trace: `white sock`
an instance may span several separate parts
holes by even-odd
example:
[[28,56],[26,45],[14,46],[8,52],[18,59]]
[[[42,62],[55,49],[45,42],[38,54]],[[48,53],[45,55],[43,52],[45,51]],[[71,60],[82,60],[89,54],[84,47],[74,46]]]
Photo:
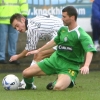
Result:
[[24,79],[21,79],[23,80],[19,83],[23,84],[27,84],[24,82]]
[[35,62],[37,61],[33,60],[30,66],[30,67],[35,64],[37,63]]

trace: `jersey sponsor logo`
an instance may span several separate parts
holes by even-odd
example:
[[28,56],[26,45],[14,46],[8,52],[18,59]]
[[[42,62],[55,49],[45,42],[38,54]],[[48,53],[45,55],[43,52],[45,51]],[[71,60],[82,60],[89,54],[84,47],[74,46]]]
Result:
[[72,47],[60,45],[58,45],[57,48],[58,50],[62,50],[71,51],[73,50]]

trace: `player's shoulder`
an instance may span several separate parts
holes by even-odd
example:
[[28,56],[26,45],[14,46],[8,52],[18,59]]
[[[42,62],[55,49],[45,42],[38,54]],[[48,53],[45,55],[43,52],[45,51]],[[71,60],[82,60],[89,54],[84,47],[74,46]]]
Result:
[[77,33],[78,33],[80,38],[85,38],[83,37],[87,38],[85,37],[90,38],[91,38],[89,34],[81,27],[79,27]]
[[80,26],[78,26],[77,30],[82,34],[87,34],[87,32]]

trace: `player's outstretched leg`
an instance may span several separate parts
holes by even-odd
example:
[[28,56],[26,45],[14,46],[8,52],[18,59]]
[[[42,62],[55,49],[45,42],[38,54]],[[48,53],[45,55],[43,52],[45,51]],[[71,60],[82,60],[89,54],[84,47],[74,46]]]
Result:
[[[21,90],[25,90],[26,84],[24,80],[23,78],[19,85],[18,89]],[[30,67],[35,64],[36,64],[36,61],[33,60],[30,66]],[[36,89],[37,88],[36,85],[35,86],[33,82],[32,85],[32,89]],[[34,79],[34,78],[33,77],[33,79]]]
[[33,81],[31,84],[27,84],[27,86],[24,80],[23,78],[22,81],[21,81],[19,86],[18,89],[20,90],[31,89],[35,90],[37,88],[34,84]]

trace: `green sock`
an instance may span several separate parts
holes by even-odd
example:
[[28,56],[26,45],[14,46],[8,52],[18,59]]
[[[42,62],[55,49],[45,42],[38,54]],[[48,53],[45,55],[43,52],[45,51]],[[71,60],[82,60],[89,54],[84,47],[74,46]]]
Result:
[[24,78],[24,80],[26,84],[25,90],[26,89],[30,89],[32,87],[32,83],[34,80],[33,76],[32,78]]
[[57,81],[55,80],[52,85],[54,86],[52,87],[54,87]]

